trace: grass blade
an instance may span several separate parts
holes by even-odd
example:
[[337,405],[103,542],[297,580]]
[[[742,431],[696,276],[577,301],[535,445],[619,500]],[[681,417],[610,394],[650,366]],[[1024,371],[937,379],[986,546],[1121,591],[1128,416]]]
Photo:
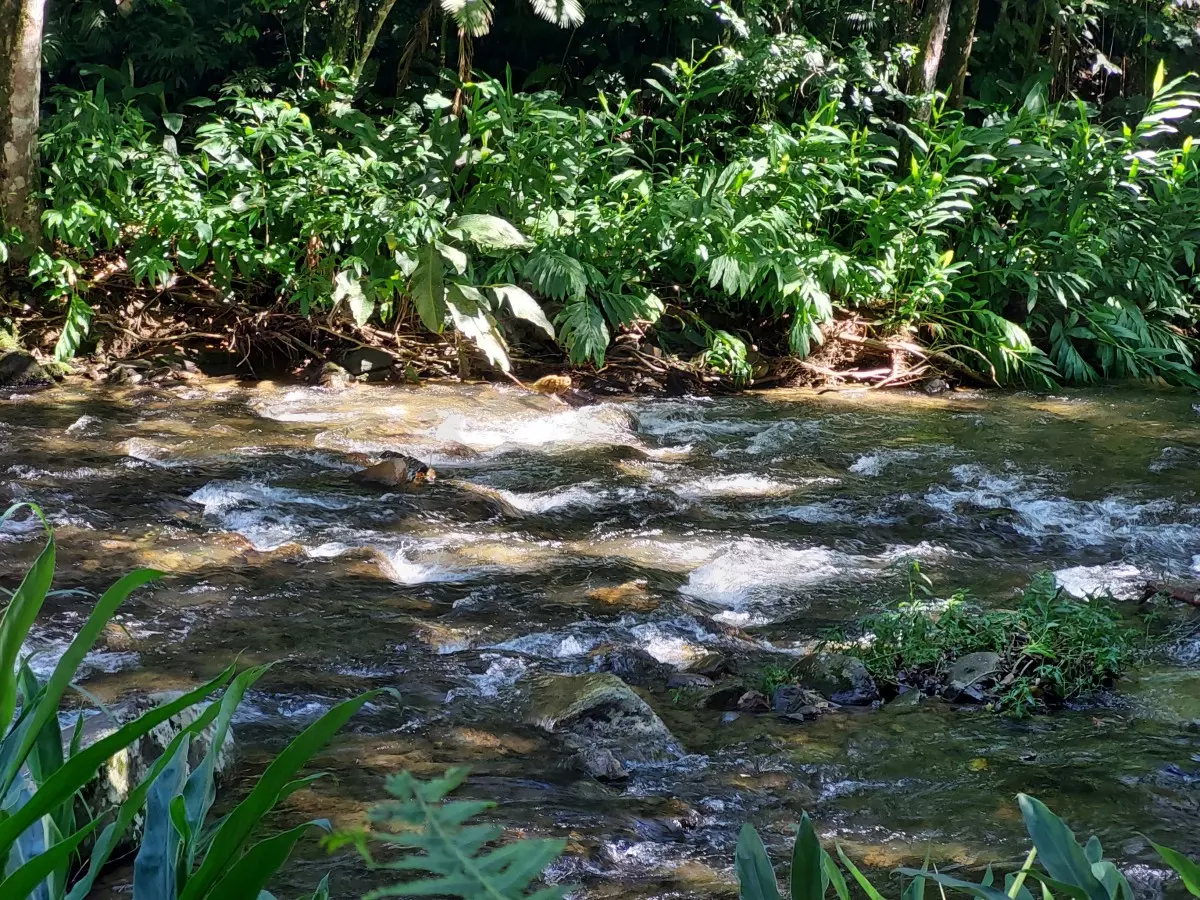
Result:
[[230,677],[231,669],[227,669],[211,681],[171,702],[148,711],[137,719],[81,751],[67,762],[42,785],[29,802],[0,823],[0,848],[5,847],[41,816],[67,800],[91,780],[100,765],[117,752],[149,732],[155,727],[185,709],[203,700],[221,687]]
[[286,747],[267,768],[249,795],[228,816],[215,836],[202,864],[192,877],[181,895],[182,900],[196,900],[207,897],[215,884],[237,857],[253,829],[277,801],[280,793],[291,781],[294,774],[368,701],[378,695],[381,691],[371,691],[336,706],[310,726]]
[[44,852],[35,856],[17,869],[0,883],[0,897],[23,898],[30,896],[44,881],[60,868],[65,872],[69,869],[71,858],[77,848],[95,829],[99,824],[99,819],[94,819],[64,840],[58,840]]
[[790,877],[791,900],[820,900],[824,896],[827,880],[824,876],[822,864],[822,848],[811,821],[807,813],[803,812],[793,847]]
[[[45,546],[22,580],[4,611],[0,627],[0,723],[11,723],[16,707],[17,684],[16,673],[19,652],[40,610],[51,585],[55,568],[56,546],[52,533]],[[13,781],[7,778],[0,787],[0,795],[6,794]]]

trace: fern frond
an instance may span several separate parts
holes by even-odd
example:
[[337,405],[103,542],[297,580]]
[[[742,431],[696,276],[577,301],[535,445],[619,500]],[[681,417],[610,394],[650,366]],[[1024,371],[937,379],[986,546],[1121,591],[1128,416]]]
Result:
[[372,823],[402,829],[395,833],[381,832],[375,836],[378,841],[411,851],[396,861],[376,864],[379,869],[425,873],[429,876],[372,891],[364,900],[388,897],[434,896],[479,900],[559,900],[568,888],[557,886],[532,888],[533,881],[561,854],[566,842],[549,839],[521,840],[488,849],[503,833],[498,826],[464,823],[495,804],[479,801],[446,801],[447,796],[464,782],[468,771],[464,768],[451,768],[444,777],[423,783],[407,772],[387,777],[386,788],[394,800],[377,805],[369,812]]

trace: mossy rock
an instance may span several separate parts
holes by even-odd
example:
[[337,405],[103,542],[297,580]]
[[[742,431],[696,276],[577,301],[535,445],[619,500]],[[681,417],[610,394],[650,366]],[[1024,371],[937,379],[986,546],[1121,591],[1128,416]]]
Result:
[[575,764],[596,778],[620,778],[628,774],[627,767],[631,764],[663,761],[678,758],[682,753],[669,730],[652,708],[620,678],[607,673],[580,675],[544,675],[531,678],[525,683],[527,721],[547,732],[557,735],[572,753]]
[[880,698],[877,686],[863,662],[857,658],[842,654],[820,652],[812,654],[799,661],[793,669],[794,680],[802,686],[818,693],[830,701],[842,705],[869,705]]
[[0,387],[17,387],[48,384],[53,380],[51,376],[31,354],[17,350],[0,351]]

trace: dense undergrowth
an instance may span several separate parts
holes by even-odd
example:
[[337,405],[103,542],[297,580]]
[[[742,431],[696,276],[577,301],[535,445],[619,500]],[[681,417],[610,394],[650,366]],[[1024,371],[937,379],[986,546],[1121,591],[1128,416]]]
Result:
[[[906,92],[903,75],[912,68],[917,7],[902,2],[886,15],[761,3],[708,7],[676,1],[663,14],[694,37],[619,61],[599,49],[600,35],[648,40],[648,12],[620,15],[602,4],[590,13],[577,54],[542,72],[515,43],[525,75],[473,73],[472,39],[492,28],[491,4],[446,3],[394,28],[375,54],[399,54],[398,97],[369,90],[360,65],[279,49],[289,35],[320,50],[329,22],[305,20],[299,35],[290,3],[274,28],[244,9],[228,14],[251,30],[229,31],[202,75],[174,72],[129,36],[135,25],[105,19],[113,44],[91,51],[97,63],[61,67],[48,88],[41,142],[46,250],[33,258],[29,273],[66,320],[55,352],[61,360],[88,348],[92,305],[117,253],[134,282],[166,298],[183,274],[263,305],[279,301],[306,314],[333,309],[358,321],[457,330],[475,341],[494,364],[507,369],[510,344],[556,341],[572,363],[602,365],[613,343],[659,346],[748,385],[770,355],[810,355],[843,322],[939,349],[989,382],[1037,384],[1154,377],[1195,386],[1200,165],[1189,131],[1200,99],[1188,77],[1168,81],[1162,63],[1116,98],[1077,80],[1070,62],[1041,60],[1039,40],[1064,40],[1079,62],[1106,58],[1095,34],[1127,27],[1118,11],[1060,11],[1063,33],[982,33],[965,103]],[[188,22],[158,12],[144,26],[175,36]],[[53,40],[70,44],[81,22],[67,16]],[[1017,72],[1010,54],[1022,40],[1028,57]],[[446,61],[458,26],[457,71]],[[237,65],[238,47],[252,51],[253,65]],[[1137,53],[1163,35],[1149,30]],[[1014,11],[1013,27],[1034,28]]]

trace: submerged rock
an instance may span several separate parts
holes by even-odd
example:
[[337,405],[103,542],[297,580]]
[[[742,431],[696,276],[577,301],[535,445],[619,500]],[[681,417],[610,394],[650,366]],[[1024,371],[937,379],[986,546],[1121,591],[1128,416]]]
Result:
[[830,708],[830,703],[818,693],[796,685],[780,685],[775,691],[772,701],[772,707],[775,712],[780,714],[803,719],[814,718]]
[[352,376],[344,368],[333,362],[325,362],[315,373],[312,378],[312,383],[318,386],[337,391],[343,390],[351,386],[353,382]]
[[849,655],[830,653],[814,653],[800,661],[793,670],[797,683],[808,690],[814,691],[830,701],[842,705],[869,705],[880,698],[876,684],[862,661]]
[[608,673],[583,675],[544,675],[527,680],[527,718],[530,723],[558,737],[574,755],[575,762],[593,777],[610,779],[624,777],[629,764],[675,759],[681,755],[673,736],[653,709],[620,678]]
[[47,384],[53,381],[51,377],[31,354],[21,351],[13,350],[11,351],[0,351],[0,387],[11,387]]
[[587,599],[599,605],[624,608],[636,611],[652,611],[659,606],[659,601],[648,594],[646,580],[638,579],[614,586],[593,588],[586,594]]

